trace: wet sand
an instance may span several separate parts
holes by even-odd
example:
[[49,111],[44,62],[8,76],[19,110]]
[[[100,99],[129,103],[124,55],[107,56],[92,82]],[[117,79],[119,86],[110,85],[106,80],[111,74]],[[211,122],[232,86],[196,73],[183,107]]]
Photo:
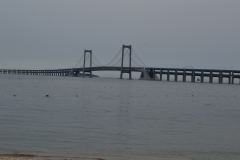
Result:
[[[37,158],[25,158],[27,157],[20,158],[16,158],[4,157],[0,157],[0,160],[74,160],[70,158],[71,159],[57,158],[48,158],[44,159],[46,158],[43,159],[38,158],[40,159]],[[90,158],[92,159],[88,158],[82,158],[79,160],[105,160],[101,158]]]
[[37,159],[23,158],[0,158],[0,160],[44,160],[42,159]]

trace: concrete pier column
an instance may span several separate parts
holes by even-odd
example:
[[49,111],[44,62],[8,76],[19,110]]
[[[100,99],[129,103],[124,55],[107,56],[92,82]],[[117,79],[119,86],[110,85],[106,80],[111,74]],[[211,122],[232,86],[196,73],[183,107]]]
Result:
[[195,70],[192,70],[192,78],[191,82],[195,82]]
[[205,82],[204,81],[203,69],[201,72],[201,83]]
[[155,69],[153,69],[153,80],[155,80]]
[[213,75],[211,74],[213,74],[211,69],[209,77],[209,83],[213,83]]
[[162,81],[162,68],[160,71],[160,81]]
[[73,68],[72,68],[69,74],[69,76],[73,76],[72,77],[74,76],[74,72]]
[[221,70],[219,73],[219,83],[222,84],[223,79],[222,72]]
[[178,81],[178,77],[177,70],[175,70],[175,81]]
[[167,81],[169,81],[169,68],[167,71]]
[[186,70],[184,70],[183,73],[183,82],[186,82]]
[[77,77],[80,77],[80,71],[77,71]]
[[229,72],[228,80],[228,84],[231,84],[231,72]]
[[231,78],[232,76],[232,84],[234,84],[234,72],[232,70],[231,74],[232,74]]

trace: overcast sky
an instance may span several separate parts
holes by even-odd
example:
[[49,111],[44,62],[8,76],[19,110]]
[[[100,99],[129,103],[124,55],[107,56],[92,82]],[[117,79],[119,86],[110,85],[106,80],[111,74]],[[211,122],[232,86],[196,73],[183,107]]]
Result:
[[0,69],[11,69],[15,68],[22,69],[47,69],[70,68],[74,67],[85,49],[91,49],[101,63],[106,64],[112,60],[123,44],[132,45],[136,53],[148,66],[157,67],[180,67],[191,66],[197,68],[240,69],[240,0],[84,0],[0,0]]

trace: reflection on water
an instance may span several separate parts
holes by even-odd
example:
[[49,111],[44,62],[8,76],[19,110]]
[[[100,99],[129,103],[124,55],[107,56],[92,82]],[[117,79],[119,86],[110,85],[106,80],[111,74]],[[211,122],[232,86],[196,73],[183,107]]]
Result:
[[71,158],[76,157],[81,158],[128,159],[240,159],[240,140],[239,136],[240,130],[239,85],[218,84],[147,81],[94,78],[59,77],[4,75],[0,75],[1,98],[0,103],[0,155],[27,155]]

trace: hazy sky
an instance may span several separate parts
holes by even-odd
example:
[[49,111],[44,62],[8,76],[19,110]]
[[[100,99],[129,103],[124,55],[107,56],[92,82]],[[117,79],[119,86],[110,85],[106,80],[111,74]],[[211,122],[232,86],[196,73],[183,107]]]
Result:
[[0,68],[36,69],[48,69],[69,68],[74,67],[85,49],[91,49],[100,62],[105,64],[111,61],[118,52],[123,44],[132,45],[135,51],[138,55],[148,66],[157,67],[180,67],[191,66],[199,68],[240,69],[240,0],[84,0],[0,0]]

